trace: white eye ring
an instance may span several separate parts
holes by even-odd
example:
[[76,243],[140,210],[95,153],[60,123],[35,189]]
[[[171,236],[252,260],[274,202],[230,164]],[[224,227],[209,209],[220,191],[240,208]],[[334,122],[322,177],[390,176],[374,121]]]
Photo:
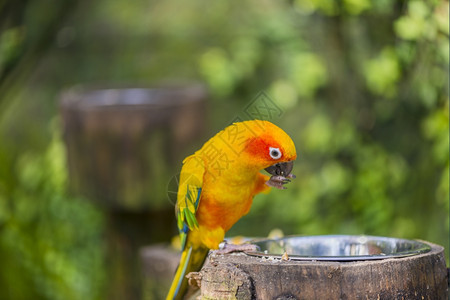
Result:
[[277,148],[269,147],[269,153],[270,157],[274,159],[278,159],[281,158],[282,154],[280,150],[278,149],[280,148]]

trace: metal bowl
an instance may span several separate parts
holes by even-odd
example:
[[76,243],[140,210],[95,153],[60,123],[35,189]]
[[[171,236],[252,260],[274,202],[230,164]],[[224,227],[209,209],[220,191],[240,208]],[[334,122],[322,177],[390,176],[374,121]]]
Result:
[[429,252],[431,249],[429,245],[419,241],[394,238],[361,235],[357,236],[349,235],[325,235],[323,236],[290,236],[273,240],[268,239],[253,241],[250,243],[258,246],[261,250],[254,252],[248,252],[247,254],[253,256],[279,258],[286,252],[291,260],[341,261],[350,261],[373,260],[404,257]]

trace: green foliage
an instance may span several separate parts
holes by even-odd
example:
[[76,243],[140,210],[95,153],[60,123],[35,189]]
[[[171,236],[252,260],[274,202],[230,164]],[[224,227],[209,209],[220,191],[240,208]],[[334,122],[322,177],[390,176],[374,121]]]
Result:
[[[80,83],[153,83],[172,78],[204,81],[210,89],[210,135],[224,127],[237,116],[245,116],[245,108],[262,89],[283,111],[283,116],[270,118],[293,137],[299,154],[294,170],[297,177],[286,191],[275,191],[255,198],[251,212],[232,229],[230,235],[264,236],[276,226],[287,234],[369,234],[425,239],[448,247],[449,227],[449,104],[448,91],[449,41],[449,2],[440,0],[426,1],[365,0],[225,1],[208,2],[197,0],[182,2],[172,0],[106,1],[80,1],[78,6],[72,8],[74,1],[61,1],[57,7],[44,0],[22,2],[9,1],[0,23],[0,271],[0,298],[15,299],[102,299],[103,272],[102,216],[93,206],[67,192],[67,173],[62,141],[53,121],[57,113],[58,93],[68,86]],[[162,161],[151,172],[159,173],[164,168]],[[164,139],[156,138],[155,143],[163,143]]]
[[102,285],[103,247],[100,232],[103,220],[100,214],[85,201],[68,195],[66,188],[67,174],[65,167],[64,146],[59,136],[55,134],[46,150],[41,155],[30,151],[20,155],[10,176],[16,176],[16,186],[10,186],[8,191],[0,189],[1,210],[0,219],[0,251],[3,268],[0,277],[1,296],[7,299],[94,299],[99,298]]
[[389,48],[385,48],[378,57],[368,61],[365,66],[365,75],[367,82],[368,87],[373,93],[390,98],[396,96],[397,92],[397,86],[400,75],[400,68],[398,60],[396,55],[393,49]]
[[22,40],[23,34],[19,28],[12,28],[8,29],[1,33],[0,38],[0,73],[3,73],[4,68],[8,67],[11,61],[15,59],[19,51],[19,49]]

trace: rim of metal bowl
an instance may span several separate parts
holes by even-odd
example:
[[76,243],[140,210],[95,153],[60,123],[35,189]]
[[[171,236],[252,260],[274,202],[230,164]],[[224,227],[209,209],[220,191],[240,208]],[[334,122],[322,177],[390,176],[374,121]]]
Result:
[[379,260],[393,258],[399,258],[421,254],[429,252],[432,248],[427,244],[418,240],[411,240],[398,238],[363,235],[318,235],[314,236],[288,236],[276,239],[258,239],[250,241],[249,243],[257,245],[262,250],[251,252],[246,252],[247,255],[259,257],[281,259],[284,253],[269,253],[265,247],[260,247],[266,244],[271,243],[286,251],[284,246],[294,239],[297,242],[305,241],[311,243],[311,241],[329,241],[336,240],[340,242],[346,242],[346,241],[363,245],[369,242],[390,243],[402,243],[410,245],[411,249],[390,253],[386,253],[363,255],[328,256],[312,255],[304,255],[294,254],[287,252],[288,256],[290,260],[299,261],[352,261],[375,260]]

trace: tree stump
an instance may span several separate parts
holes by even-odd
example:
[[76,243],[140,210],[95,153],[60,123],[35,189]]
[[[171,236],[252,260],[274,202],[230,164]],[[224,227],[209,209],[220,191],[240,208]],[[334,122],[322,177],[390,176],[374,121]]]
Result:
[[160,299],[164,299],[170,287],[170,285],[175,274],[180,258],[180,251],[176,251],[167,246],[161,245],[150,246],[142,247],[139,252],[142,266],[143,285],[142,300]]
[[205,125],[205,106],[207,94],[205,88],[199,85],[148,89],[142,88],[107,89],[94,89],[72,88],[61,95],[61,112],[63,120],[63,130],[67,151],[70,180],[72,189],[105,207],[107,210],[128,211],[160,210],[171,206],[167,197],[167,186],[170,181],[179,171],[181,161],[190,151],[194,141],[200,137]]
[[271,299],[283,300],[294,299],[424,299],[448,300],[448,280],[443,247],[428,243],[432,248],[430,252],[409,257],[353,262],[301,261],[282,260],[253,257],[242,253],[236,254],[210,256],[210,262],[204,266],[201,272],[201,299],[256,299],[260,300]]

